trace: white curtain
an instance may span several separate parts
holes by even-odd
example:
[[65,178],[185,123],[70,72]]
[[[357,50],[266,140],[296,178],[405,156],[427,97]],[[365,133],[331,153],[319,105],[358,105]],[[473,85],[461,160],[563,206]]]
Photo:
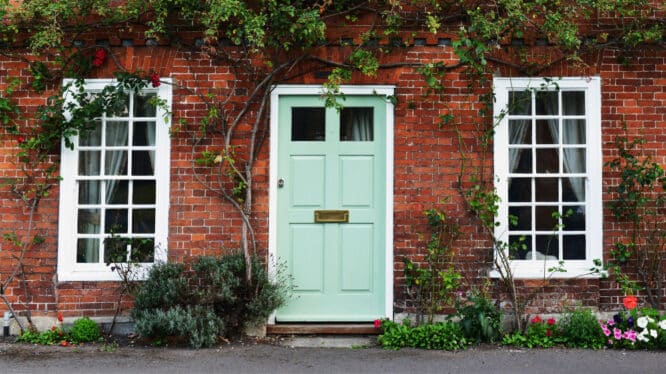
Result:
[[345,128],[340,130],[347,135],[345,140],[356,141],[373,141],[373,127],[372,108],[347,108],[342,110],[348,110],[349,115],[345,119],[344,123],[341,125]]
[[[525,136],[528,130],[531,126],[531,120],[522,120],[516,121],[514,120],[509,128],[510,128],[510,133],[509,135],[510,139],[509,144],[525,144]],[[509,164],[510,167],[509,172],[515,172],[519,162],[520,157],[525,150],[521,149],[514,148],[513,151],[515,152],[509,152],[510,157]]]
[[[105,175],[110,176],[114,176],[118,175],[127,162],[127,151],[106,151]],[[106,135],[106,144],[121,145],[127,145],[128,127],[125,122],[113,124],[107,122]],[[106,204],[110,203],[111,199],[116,191],[118,184],[116,179],[107,179],[106,200]]]
[[[147,122],[145,127],[146,129],[146,136],[147,144],[151,146],[155,146],[155,140],[156,124],[153,122]],[[153,172],[155,169],[155,152],[157,151],[149,151],[149,155],[152,168]]]

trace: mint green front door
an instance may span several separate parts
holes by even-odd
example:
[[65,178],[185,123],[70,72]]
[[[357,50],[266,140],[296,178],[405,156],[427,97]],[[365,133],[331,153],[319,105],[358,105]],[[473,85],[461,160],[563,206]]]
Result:
[[385,249],[386,131],[386,103],[381,96],[347,96],[342,110],[325,108],[319,96],[280,96],[279,101],[278,137],[277,240],[278,262],[284,263],[293,283],[293,297],[286,306],[276,311],[276,322],[370,321],[385,316]]

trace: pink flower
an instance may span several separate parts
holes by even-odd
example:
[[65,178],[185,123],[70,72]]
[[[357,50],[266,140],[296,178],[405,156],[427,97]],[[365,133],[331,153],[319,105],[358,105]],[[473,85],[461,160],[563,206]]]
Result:
[[608,325],[602,324],[601,323],[601,327],[603,332],[606,337],[610,336],[611,332],[607,326]]
[[615,321],[613,319],[609,319],[607,322],[607,323],[609,326],[613,326],[615,325]]
[[631,341],[631,342],[635,342],[637,337],[637,335],[636,331],[629,329],[631,330],[626,331],[623,335],[624,338]]
[[160,76],[156,73],[152,73],[149,78],[150,82],[151,80],[152,87],[159,87],[161,83],[160,80]]
[[557,324],[556,323],[556,320],[554,318],[550,318],[547,320],[547,324],[552,326],[553,325]]
[[380,328],[382,323],[380,319],[376,319],[375,321],[374,319],[374,328]]
[[613,329],[614,336],[616,340],[621,340],[622,336],[622,331],[620,329],[616,328]]

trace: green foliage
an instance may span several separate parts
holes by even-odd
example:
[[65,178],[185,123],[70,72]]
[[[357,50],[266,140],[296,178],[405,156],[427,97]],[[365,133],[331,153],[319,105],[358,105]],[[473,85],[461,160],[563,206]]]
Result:
[[520,331],[505,335],[501,344],[531,348],[537,347],[544,348],[552,347],[562,341],[556,335],[557,331],[557,324],[555,320],[551,318],[546,321],[541,320],[540,316],[535,316],[530,322],[525,333],[521,332]]
[[143,336],[161,341],[173,337],[184,339],[194,348],[214,346],[219,336],[232,336],[241,333],[245,327],[265,320],[272,311],[282,305],[288,296],[284,285],[271,283],[261,263],[256,259],[252,259],[252,282],[248,283],[245,278],[245,260],[241,253],[233,253],[218,258],[210,257],[199,257],[192,267],[191,272],[186,272],[183,264],[160,264],[152,268],[145,283],[141,285],[136,295],[134,308],[132,312],[137,331]]
[[405,281],[409,295],[414,299],[419,317],[419,322],[423,315],[427,315],[429,323],[432,323],[434,315],[441,311],[444,305],[450,303],[453,291],[459,287],[460,274],[456,272],[451,262],[452,250],[452,244],[459,235],[458,226],[449,220],[446,214],[435,209],[430,209],[425,212],[431,232],[430,238],[426,247],[425,262],[421,264],[414,263],[409,258],[403,257]]
[[378,342],[383,348],[397,350],[401,348],[408,347],[425,349],[448,350],[457,350],[466,348],[470,343],[465,337],[459,324],[452,322],[448,322],[430,323],[412,327],[408,319],[401,324],[387,320],[383,320],[381,325],[382,333],[378,338]]
[[595,316],[590,309],[577,308],[573,310],[567,311],[557,324],[557,334],[563,341],[567,347],[575,348],[598,349],[603,348],[606,343],[606,339]]
[[[614,141],[619,155],[605,164],[611,171],[619,174],[619,184],[609,187],[609,191],[617,197],[609,205],[616,219],[630,225],[629,238],[617,242],[611,252],[613,260],[606,265],[615,275],[616,280],[627,294],[632,294],[641,289],[646,290],[648,302],[656,309],[660,305],[658,295],[662,294],[666,277],[662,256],[663,249],[666,244],[666,228],[662,218],[666,210],[666,174],[662,166],[648,156],[644,156],[639,148],[644,142],[643,138],[630,139],[620,136]],[[635,258],[639,277],[638,282],[624,274],[622,268],[631,258]]]
[[33,344],[48,345],[60,344],[62,342],[68,340],[68,336],[63,329],[54,326],[50,329],[42,332],[38,332],[35,330],[30,330],[26,331],[22,334],[17,337],[17,342],[21,342]]
[[456,300],[456,312],[455,316],[459,318],[459,322],[465,336],[469,341],[477,343],[484,342],[492,343],[496,341],[500,338],[502,330],[502,314],[495,304],[483,293],[478,291],[473,291],[468,294],[465,300]]
[[94,321],[87,317],[83,317],[78,319],[74,321],[72,326],[69,331],[69,337],[71,341],[75,343],[84,342],[91,342],[98,341],[102,337],[100,328],[98,324]]

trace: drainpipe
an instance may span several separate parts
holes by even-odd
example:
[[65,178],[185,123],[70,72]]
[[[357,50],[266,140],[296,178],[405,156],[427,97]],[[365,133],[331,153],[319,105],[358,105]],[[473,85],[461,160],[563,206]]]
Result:
[[9,319],[14,317],[11,312],[7,311],[5,311],[4,314],[3,336],[7,338],[10,334],[10,328],[9,321],[11,320]]

